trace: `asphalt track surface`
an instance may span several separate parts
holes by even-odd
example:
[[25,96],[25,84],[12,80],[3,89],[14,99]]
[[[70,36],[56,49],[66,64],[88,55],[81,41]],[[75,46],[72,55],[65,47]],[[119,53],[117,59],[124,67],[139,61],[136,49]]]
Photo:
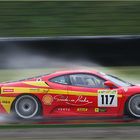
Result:
[[130,126],[128,127],[78,127],[74,128],[72,127],[68,128],[62,127],[64,128],[32,128],[24,129],[26,128],[16,129],[1,129],[0,132],[0,139],[3,140],[34,140],[32,139],[37,140],[91,140],[95,139],[116,140],[121,140],[119,139],[128,140],[130,139],[135,140],[139,140],[140,138],[140,127],[136,126],[130,127]]
[[7,116],[2,114],[0,116],[0,140],[45,140],[43,139],[52,140],[84,140],[99,139],[110,140],[125,139],[129,140],[127,139],[139,140],[140,138],[140,120],[136,119],[130,118],[127,116],[123,118],[98,118],[88,117],[90,118],[85,117],[81,117],[77,118],[73,117],[65,118],[35,118],[31,120],[27,120],[25,121],[17,119],[11,116]]
[[128,140],[140,140],[140,120],[130,119],[131,118],[126,118],[124,119],[101,120],[85,119],[57,119],[59,120],[53,119],[36,120],[30,121],[25,121],[27,122],[21,121],[17,121],[13,120],[13,121],[9,119],[7,123],[3,121],[0,126],[0,140],[95,140],[93,139],[102,140],[121,140],[119,139]]

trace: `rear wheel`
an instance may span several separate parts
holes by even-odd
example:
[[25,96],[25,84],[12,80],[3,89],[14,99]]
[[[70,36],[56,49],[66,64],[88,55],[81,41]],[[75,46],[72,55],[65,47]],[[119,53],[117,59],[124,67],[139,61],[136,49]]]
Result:
[[23,95],[19,97],[18,97],[15,102],[14,105],[14,111],[16,116],[21,118],[24,119],[29,119],[34,117],[38,115],[39,115],[40,110],[40,106],[39,102],[36,97],[29,95]]
[[138,118],[140,118],[140,94],[137,94],[133,96],[129,99],[127,106],[128,113],[132,116]]

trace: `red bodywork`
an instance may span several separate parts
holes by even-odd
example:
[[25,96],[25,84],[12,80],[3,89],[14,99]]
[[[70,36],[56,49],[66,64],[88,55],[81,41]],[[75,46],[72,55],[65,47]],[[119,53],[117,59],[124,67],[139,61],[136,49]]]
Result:
[[[81,117],[79,116],[111,117],[115,117],[124,116],[124,113],[125,105],[129,98],[130,97],[135,94],[139,94],[140,92],[140,86],[121,87],[116,85],[113,83],[116,87],[108,88],[93,88],[89,87],[75,86],[68,84],[64,84],[53,82],[50,79],[61,76],[65,75],[78,74],[87,74],[96,76],[108,81],[104,76],[105,75],[95,71],[79,70],[75,70],[71,71],[62,71],[53,73],[48,75],[42,76],[36,78],[32,78],[24,80],[13,82],[5,83],[1,83],[1,92],[0,97],[1,105],[1,109],[0,109],[2,113],[9,113],[11,112],[12,106],[17,97],[21,96],[22,95],[27,94],[36,96],[39,100],[41,104],[42,108],[42,116],[57,116],[55,117],[63,116],[61,117],[70,116],[76,116]],[[102,103],[98,103],[103,99],[109,95],[106,94],[116,95],[116,100],[110,96],[110,103],[105,105],[103,104],[107,99]],[[104,96],[102,96],[98,94],[102,94]],[[114,99],[114,103],[113,102]]]

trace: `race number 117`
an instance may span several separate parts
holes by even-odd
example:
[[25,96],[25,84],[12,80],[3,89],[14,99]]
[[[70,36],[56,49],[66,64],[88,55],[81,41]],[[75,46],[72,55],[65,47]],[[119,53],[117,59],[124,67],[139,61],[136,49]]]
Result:
[[115,93],[111,94],[105,93],[100,93],[102,94],[98,94],[98,106],[101,107],[99,106],[108,107],[116,107],[117,105],[117,94]]

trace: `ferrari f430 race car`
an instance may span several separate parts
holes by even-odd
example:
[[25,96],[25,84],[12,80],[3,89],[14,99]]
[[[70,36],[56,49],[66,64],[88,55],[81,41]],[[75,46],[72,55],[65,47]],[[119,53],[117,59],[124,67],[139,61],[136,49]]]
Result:
[[118,78],[114,76],[95,71],[81,70],[71,70],[67,71],[60,71],[45,75],[26,79],[13,82],[6,82],[0,84],[0,113],[12,113],[18,117],[24,119],[28,119],[33,118],[37,116],[49,117],[50,116],[58,117],[75,116],[80,117],[78,116],[108,117],[122,117],[125,115],[129,115],[135,117],[140,118],[140,86],[133,85]]

